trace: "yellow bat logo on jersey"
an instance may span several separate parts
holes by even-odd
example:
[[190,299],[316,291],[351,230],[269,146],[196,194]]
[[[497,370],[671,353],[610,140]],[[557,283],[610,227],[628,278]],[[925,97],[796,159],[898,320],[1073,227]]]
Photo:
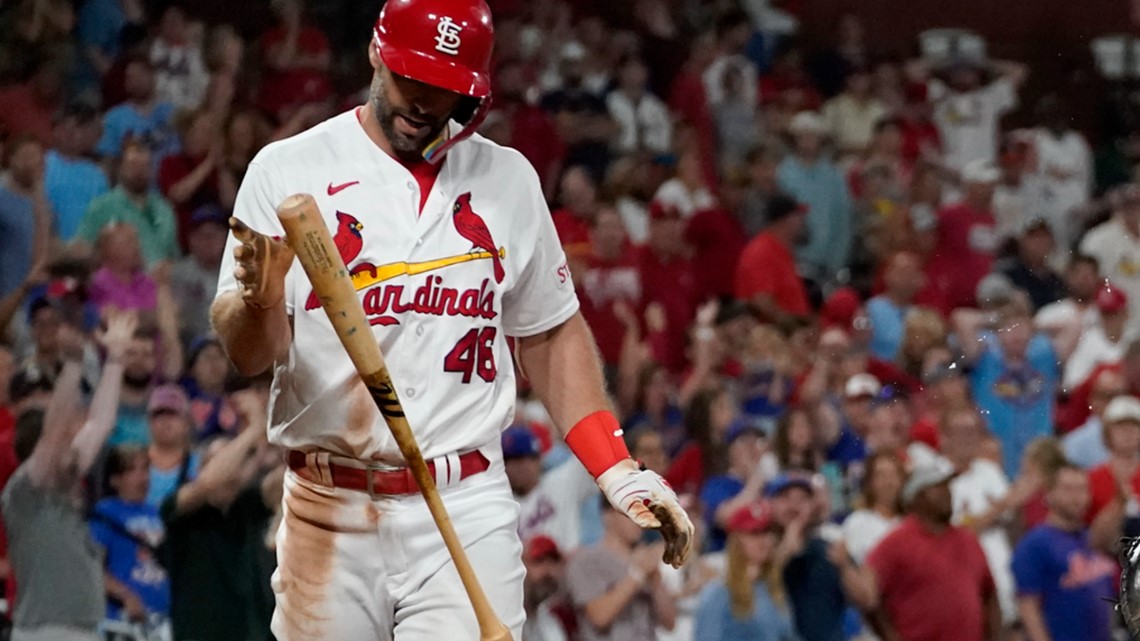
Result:
[[[471,261],[491,259],[493,255],[487,251],[479,251],[426,261],[416,262],[403,261],[374,266],[363,265],[361,270],[354,269],[351,277],[355,290],[360,291],[380,283],[402,275],[412,276]],[[505,248],[500,247],[498,252],[500,259],[505,258],[506,254]]]
[[[485,251],[466,253],[448,257],[418,262],[401,261],[380,265],[373,265],[369,263],[359,264],[350,268],[352,281],[356,291],[361,291],[383,282],[402,275],[410,276],[437,270],[454,265],[473,261],[491,259],[492,253]],[[309,311],[320,306],[315,296],[311,296],[305,307]],[[499,259],[505,258],[506,254],[505,248],[499,247]]]

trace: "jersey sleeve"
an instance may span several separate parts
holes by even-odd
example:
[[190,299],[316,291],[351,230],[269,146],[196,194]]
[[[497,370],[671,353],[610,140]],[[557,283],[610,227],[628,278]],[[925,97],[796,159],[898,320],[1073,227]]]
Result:
[[[272,237],[284,237],[284,230],[277,217],[276,212],[277,205],[289,194],[283,184],[267,166],[255,158],[248,168],[237,195],[233,215],[253,230]],[[234,266],[233,249],[239,244],[231,232],[228,236],[219,272],[217,295],[236,290],[238,286],[233,274]],[[286,278],[285,299],[287,311],[293,314],[293,299],[292,295],[295,269],[291,269]]]
[[516,246],[517,252],[529,251],[515,283],[504,296],[503,329],[510,336],[523,337],[535,335],[560,325],[578,311],[579,306],[567,260],[559,241],[550,212],[540,190],[537,175],[528,163],[523,162],[528,174],[526,181],[528,187],[525,205],[526,210],[522,215],[536,218],[519,237]]

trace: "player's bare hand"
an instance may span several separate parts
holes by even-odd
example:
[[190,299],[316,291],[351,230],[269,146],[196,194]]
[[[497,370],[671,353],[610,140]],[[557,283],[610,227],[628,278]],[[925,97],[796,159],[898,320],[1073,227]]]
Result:
[[680,567],[689,555],[693,540],[694,527],[671,487],[657,474],[648,470],[640,470],[634,460],[626,460],[614,466],[598,477],[597,482],[612,505],[622,511],[641,527],[659,529],[664,539],[663,560],[675,568]]
[[263,309],[272,308],[284,300],[285,277],[294,259],[292,249],[284,242],[267,236],[251,229],[236,217],[231,217],[230,227],[235,238],[240,244],[234,247],[233,252],[235,261],[234,276],[238,283],[242,298],[249,305]]

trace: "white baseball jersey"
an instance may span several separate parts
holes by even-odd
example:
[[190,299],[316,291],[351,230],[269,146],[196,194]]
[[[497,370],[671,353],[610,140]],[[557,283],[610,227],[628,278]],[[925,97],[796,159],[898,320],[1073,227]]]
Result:
[[[256,231],[278,237],[284,233],[274,210],[288,195],[307,192],[315,198],[349,270],[407,416],[426,459],[494,444],[513,416],[516,388],[507,337],[535,335],[567,321],[579,308],[572,282],[536,173],[522,155],[476,135],[450,149],[422,209],[419,186],[410,171],[370,141],[353,109],[296,136],[268,145],[252,160],[237,196],[235,215]],[[316,298],[299,262],[295,262],[286,279],[286,305],[293,322],[293,341],[286,361],[276,365],[270,404],[270,442],[288,448],[318,448],[354,458],[403,462],[397,447]],[[218,293],[236,289],[231,234],[221,268]],[[491,252],[499,253],[500,271]]]

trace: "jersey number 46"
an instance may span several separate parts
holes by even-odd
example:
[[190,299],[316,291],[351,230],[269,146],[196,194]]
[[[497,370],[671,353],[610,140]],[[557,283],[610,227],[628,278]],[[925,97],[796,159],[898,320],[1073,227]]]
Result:
[[462,374],[462,383],[470,383],[473,373],[477,375],[486,382],[491,382],[495,379],[497,372],[494,350],[494,343],[497,333],[497,327],[485,327],[480,329],[472,329],[465,334],[445,357],[444,370],[450,372],[456,372]]

